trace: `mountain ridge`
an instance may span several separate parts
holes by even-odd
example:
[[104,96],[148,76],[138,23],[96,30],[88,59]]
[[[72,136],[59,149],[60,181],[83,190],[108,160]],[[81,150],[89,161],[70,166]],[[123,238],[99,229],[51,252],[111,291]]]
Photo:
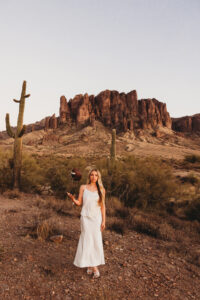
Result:
[[[64,126],[75,127],[79,129],[89,125],[94,126],[94,121],[100,121],[105,127],[112,128],[116,128],[117,132],[125,132],[129,130],[133,131],[137,136],[137,131],[140,130],[152,129],[156,131],[158,127],[165,127],[180,133],[186,134],[190,133],[200,135],[200,112],[191,116],[185,116],[177,118],[172,118],[167,110],[166,104],[154,98],[138,99],[136,90],[133,90],[128,93],[120,93],[115,90],[105,90],[96,95],[78,94],[73,98],[68,101],[64,95],[60,97],[59,115],[57,118],[55,112],[52,116],[48,116],[37,122],[27,125],[27,133],[43,129],[45,130],[61,128]],[[5,139],[7,137],[6,131],[0,131],[0,139]]]

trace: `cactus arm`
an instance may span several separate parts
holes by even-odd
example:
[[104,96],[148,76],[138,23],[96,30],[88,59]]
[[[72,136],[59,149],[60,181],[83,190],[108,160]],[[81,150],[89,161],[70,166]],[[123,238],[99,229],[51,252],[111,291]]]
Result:
[[14,102],[19,103],[20,103],[20,100],[13,99]]
[[15,135],[10,126],[9,115],[10,114],[6,114],[6,127],[7,133],[10,137],[15,138]]
[[18,137],[22,137],[24,134],[26,130],[26,125],[23,125],[22,129],[18,136]]

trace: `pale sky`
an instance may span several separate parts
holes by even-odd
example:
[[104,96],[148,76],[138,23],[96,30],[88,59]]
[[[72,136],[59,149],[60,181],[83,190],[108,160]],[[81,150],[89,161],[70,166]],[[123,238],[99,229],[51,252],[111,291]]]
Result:
[[54,113],[58,116],[60,96],[65,95],[68,100],[77,94],[86,93],[96,95],[103,90],[108,89],[126,93],[134,89],[138,90],[138,98],[155,98],[167,104],[167,108],[172,118],[200,113],[200,0],[0,0],[0,105],[0,130],[5,130],[5,113],[10,112],[11,126],[16,126],[18,110],[18,105],[11,100],[20,97],[22,82],[27,80],[27,93],[31,93],[31,97],[27,99],[24,116],[24,123],[26,124],[38,121]]

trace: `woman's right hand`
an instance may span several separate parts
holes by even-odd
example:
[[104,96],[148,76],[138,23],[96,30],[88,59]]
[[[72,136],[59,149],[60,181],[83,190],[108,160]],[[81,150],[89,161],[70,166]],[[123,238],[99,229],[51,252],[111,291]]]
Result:
[[67,192],[68,197],[74,202],[75,198],[74,197],[71,193]]

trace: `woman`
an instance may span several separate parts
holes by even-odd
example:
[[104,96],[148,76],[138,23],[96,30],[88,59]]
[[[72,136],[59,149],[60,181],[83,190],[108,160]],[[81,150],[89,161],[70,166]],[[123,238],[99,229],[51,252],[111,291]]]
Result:
[[79,240],[77,249],[74,261],[74,265],[78,267],[87,267],[87,273],[90,274],[94,273],[93,277],[96,278],[100,277],[100,273],[97,266],[105,264],[103,248],[102,237],[102,232],[105,228],[105,190],[102,183],[101,178],[100,172],[96,169],[92,169],[88,175],[88,180],[86,185],[81,185],[78,200],[76,200],[72,194],[68,193],[68,195],[76,205],[81,206],[82,204],[81,217],[81,234]]

